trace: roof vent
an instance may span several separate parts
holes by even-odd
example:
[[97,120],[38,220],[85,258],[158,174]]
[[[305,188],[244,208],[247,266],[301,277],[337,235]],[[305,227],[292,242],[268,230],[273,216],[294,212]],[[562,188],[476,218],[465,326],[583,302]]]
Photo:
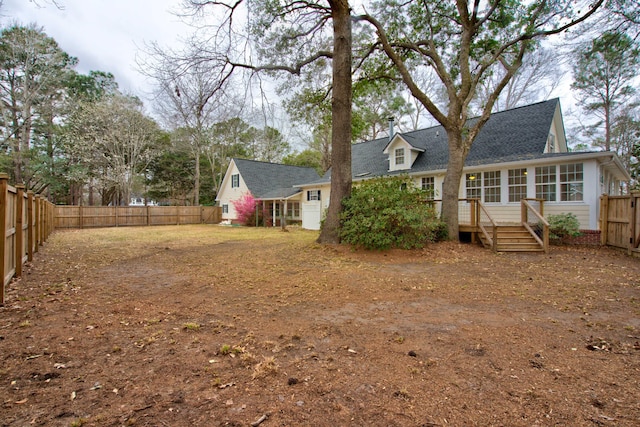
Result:
[[390,117],[388,118],[389,128],[389,142],[390,142],[395,134],[394,127],[394,121],[395,121],[394,117]]

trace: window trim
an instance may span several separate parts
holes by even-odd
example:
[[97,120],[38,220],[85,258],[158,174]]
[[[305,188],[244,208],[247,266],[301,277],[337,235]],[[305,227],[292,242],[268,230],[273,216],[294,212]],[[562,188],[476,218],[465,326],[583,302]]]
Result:
[[289,201],[288,203],[287,201],[287,208],[286,217],[289,218],[296,219],[300,218],[301,215],[300,210],[300,203],[298,202]]
[[[501,170],[493,170],[489,171],[482,171],[482,179],[483,197],[482,199],[484,203],[501,203],[502,199],[501,195],[502,191],[502,177]],[[493,200],[487,200],[489,195]],[[491,185],[487,184],[491,181]]]
[[[321,201],[321,190],[319,189],[315,190],[307,190],[307,201]],[[313,198],[312,196],[313,194]]]
[[[482,172],[477,172],[473,173],[465,173],[465,193],[466,199],[478,199],[482,200]],[[470,196],[470,192],[474,193],[476,192],[479,194]]]
[[[568,163],[566,164],[560,164],[559,167],[558,180],[560,200],[562,202],[584,202],[584,163]],[[569,198],[571,193],[579,196],[579,198]],[[571,188],[576,189],[572,193]]]
[[[558,169],[557,165],[549,165],[545,166],[537,166],[535,169],[535,195],[537,199],[542,199],[546,202],[554,202],[558,201],[558,190],[557,186],[558,182]],[[543,177],[553,178],[542,181]],[[553,174],[549,173],[553,170]]]
[[[527,198],[528,192],[528,172],[527,168],[517,168],[513,169],[509,169],[508,172],[507,182],[508,198],[508,203],[520,203],[521,199]],[[517,200],[514,199],[519,195],[522,196],[523,192],[521,191],[524,190],[524,196]],[[518,171],[522,171],[519,175],[511,174]],[[518,180],[518,183],[513,181]]]
[[[404,166],[406,161],[405,154],[405,148],[403,147],[399,147],[401,148],[396,148],[394,151],[395,161],[395,165],[398,166]],[[397,160],[401,160],[400,162]]]
[[[429,177],[422,177],[421,180],[421,189],[426,191],[430,191],[430,194],[428,194],[427,200],[434,200],[435,198],[435,177],[431,176]],[[431,180],[428,183],[427,180]]]
[[240,174],[232,174],[231,177],[231,188],[239,188],[240,186]]

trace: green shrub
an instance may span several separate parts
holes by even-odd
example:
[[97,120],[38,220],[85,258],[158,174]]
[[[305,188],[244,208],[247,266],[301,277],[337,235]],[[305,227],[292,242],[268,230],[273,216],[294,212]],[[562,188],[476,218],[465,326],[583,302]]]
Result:
[[549,223],[550,238],[555,239],[562,239],[568,237],[576,237],[581,234],[579,230],[580,225],[578,220],[574,213],[561,213],[563,214],[549,215],[547,219]]
[[440,220],[434,207],[426,201],[428,194],[414,185],[410,178],[406,177],[378,178],[365,181],[353,189],[351,196],[343,201],[343,212],[341,218],[341,238],[344,242],[369,249],[386,249],[394,247],[408,249],[422,247],[428,243],[446,238],[446,225]]

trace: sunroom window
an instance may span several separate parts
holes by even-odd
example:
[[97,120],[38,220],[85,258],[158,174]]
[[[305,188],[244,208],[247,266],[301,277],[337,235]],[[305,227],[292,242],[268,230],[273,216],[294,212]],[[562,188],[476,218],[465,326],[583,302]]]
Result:
[[487,203],[497,203],[501,202],[501,179],[500,171],[489,171],[484,173],[484,184],[485,194],[484,201]]
[[560,165],[560,189],[561,201],[583,201],[583,166],[582,162],[577,164],[568,164]]
[[482,184],[481,173],[470,173],[466,175],[466,180],[465,178],[466,188],[466,195],[467,199],[481,199],[482,195]]
[[556,165],[552,166],[548,166],[536,167],[535,171],[536,175],[535,179],[536,183],[536,198],[545,200],[546,201],[556,201]]
[[508,171],[508,182],[509,202],[520,202],[520,200],[527,197],[527,168],[520,168],[518,169],[512,169]]
[[435,181],[434,177],[423,177],[421,180],[421,187],[422,189],[427,191],[429,200],[433,200],[435,196]]

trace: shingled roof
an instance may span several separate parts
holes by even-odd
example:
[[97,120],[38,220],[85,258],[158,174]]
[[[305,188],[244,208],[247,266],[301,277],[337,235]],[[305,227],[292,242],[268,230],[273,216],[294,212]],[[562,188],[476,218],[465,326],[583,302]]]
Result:
[[293,188],[294,185],[318,180],[319,176],[313,168],[286,165],[235,158],[233,160],[250,192],[256,199],[282,199],[287,198],[299,192],[300,188]]
[[[465,164],[471,166],[540,158],[547,156],[544,151],[559,99],[554,99],[493,114],[481,130],[473,144]],[[429,128],[398,134],[408,143],[421,151],[410,170],[389,172],[389,156],[383,152],[389,141],[387,137],[352,145],[352,174],[354,179],[366,177],[414,172],[424,172],[446,169],[448,161],[448,144],[446,131],[441,125]],[[331,176],[329,170],[320,181],[327,182]],[[469,119],[471,124],[478,119]]]

